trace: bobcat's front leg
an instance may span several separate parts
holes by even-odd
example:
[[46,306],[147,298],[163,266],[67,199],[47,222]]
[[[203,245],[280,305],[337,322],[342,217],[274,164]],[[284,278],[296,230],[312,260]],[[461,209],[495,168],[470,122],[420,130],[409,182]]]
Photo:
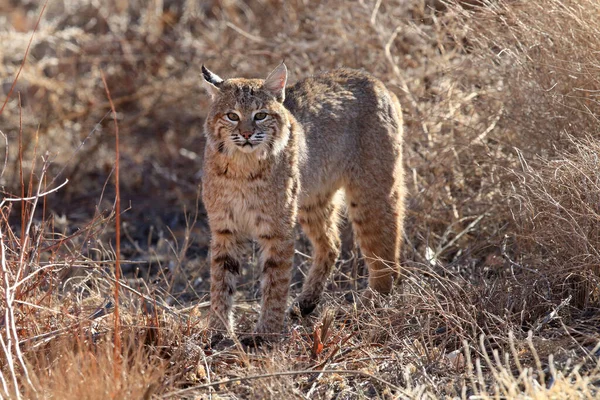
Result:
[[261,247],[261,264],[262,268],[261,281],[262,298],[261,303],[261,311],[258,322],[255,329],[255,333],[262,334],[269,333],[276,334],[281,333],[284,325],[284,320],[290,283],[294,250],[294,245],[292,225],[290,223],[290,229],[284,233],[276,233],[260,235],[258,240]]
[[212,232],[211,255],[211,312],[209,320],[209,328],[217,331],[223,334],[232,329],[232,312],[233,298],[235,293],[237,278],[240,273],[239,250],[237,242],[233,232],[227,229],[214,229]]

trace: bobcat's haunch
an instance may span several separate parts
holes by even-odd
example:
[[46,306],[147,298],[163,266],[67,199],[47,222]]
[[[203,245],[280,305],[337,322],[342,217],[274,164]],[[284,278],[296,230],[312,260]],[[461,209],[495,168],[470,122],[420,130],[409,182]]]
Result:
[[202,66],[202,72],[213,101],[205,123],[206,145],[204,162],[203,199],[208,215],[211,234],[211,307],[210,327],[215,329],[231,327],[232,303],[245,242],[255,239],[260,247],[262,302],[255,333],[277,333],[282,330],[289,288],[294,250],[293,230],[297,219],[313,246],[313,262],[296,303],[303,315],[310,313],[319,301],[340,249],[338,226],[340,199],[339,192],[344,191],[350,220],[369,269],[369,286],[375,291],[389,293],[399,273],[398,263],[403,225],[405,188],[402,158],[402,115],[398,99],[380,81],[362,71],[342,69],[304,79],[286,89],[287,69],[283,63],[265,79],[223,79]]

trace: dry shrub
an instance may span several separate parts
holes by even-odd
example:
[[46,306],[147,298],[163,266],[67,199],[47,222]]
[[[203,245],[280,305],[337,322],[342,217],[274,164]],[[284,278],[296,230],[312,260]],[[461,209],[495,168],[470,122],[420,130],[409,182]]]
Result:
[[[166,305],[148,286],[134,279],[121,282],[120,309],[121,332],[114,333],[114,253],[102,241],[102,232],[112,220],[98,217],[75,234],[68,236],[57,231],[53,220],[35,207],[43,207],[45,197],[56,195],[55,191],[43,189],[43,172],[37,192],[24,201],[22,225],[25,233],[15,231],[8,223],[8,216],[13,210],[8,200],[0,201],[0,246],[1,250],[0,293],[1,326],[0,335],[0,397],[35,399],[58,398],[64,399],[151,398],[154,394],[169,390],[181,380],[195,379],[198,370],[198,354],[177,352],[173,349],[185,348],[186,339],[205,329],[202,320],[196,319],[192,322]],[[123,343],[120,348],[114,348],[117,342]],[[168,369],[166,360],[173,362]]]
[[[26,199],[4,198],[0,204],[0,238],[1,260],[0,278],[1,290],[0,307],[2,318],[0,334],[1,361],[0,380],[3,398],[76,398],[105,398],[114,392],[125,398],[144,392],[149,381],[156,378],[160,363],[149,362],[146,352],[141,351],[137,341],[128,341],[122,376],[117,379],[113,374],[111,333],[106,316],[113,310],[110,295],[113,284],[106,264],[111,265],[111,253],[103,249],[101,233],[106,227],[107,220],[97,217],[75,234],[69,236],[60,232],[59,227],[45,212],[46,198],[55,194],[61,186],[52,188],[45,187],[48,164],[43,162],[37,183],[33,174],[23,179],[29,182]],[[121,302],[125,309],[124,321],[144,327],[136,332],[138,336],[146,331],[147,321],[133,310],[139,309],[139,297],[129,295]],[[21,203],[20,230],[9,225],[9,217],[17,203]]]
[[[523,296],[523,303],[529,303],[528,308],[539,310],[529,314],[535,319],[550,304],[558,304],[572,293],[576,299],[572,304],[581,307],[592,305],[590,296],[597,291],[598,233],[596,229],[598,188],[596,184],[600,105],[600,29],[596,20],[600,7],[599,2],[584,0],[546,0],[533,2],[490,1],[483,7],[463,13],[470,18],[467,47],[484,60],[489,60],[490,74],[498,77],[496,94],[506,111],[498,126],[506,147],[512,147],[513,161],[509,168],[515,172],[514,177],[506,176],[507,181],[515,183],[512,187],[505,186],[505,193],[510,199],[510,210],[516,222],[509,249],[520,263],[509,262],[518,275],[517,286],[531,288],[529,295]],[[518,155],[518,164],[514,159]]]
[[555,155],[557,150],[569,147],[570,141],[565,139],[564,133],[580,138],[590,135],[597,136],[599,132],[598,117],[600,106],[598,94],[600,90],[600,29],[595,18],[600,11],[600,4],[592,0],[545,0],[536,2],[518,1],[488,1],[486,6],[463,14],[469,20],[467,49],[476,53],[486,61],[491,73],[497,77],[497,94],[506,110],[499,126],[511,145],[520,149],[526,157],[536,154],[546,157]]
[[520,249],[523,253],[521,257],[523,264],[536,269],[541,277],[547,281],[551,290],[547,295],[549,300],[563,299],[573,293],[577,307],[598,306],[598,285],[600,281],[600,229],[600,173],[598,156],[600,152],[600,142],[594,138],[577,139],[571,138],[570,151],[561,150],[554,159],[536,159],[529,163],[523,161],[523,170],[518,175],[519,180],[513,195],[513,209],[521,228]]
[[82,337],[74,348],[72,339],[57,340],[38,353],[33,365],[32,387],[25,386],[24,394],[26,399],[45,399],[49,398],[72,399],[102,399],[113,398],[150,399],[165,381],[165,362],[147,351],[134,336],[125,338],[125,349],[124,356],[119,362],[115,362],[112,342],[102,341],[95,343]]

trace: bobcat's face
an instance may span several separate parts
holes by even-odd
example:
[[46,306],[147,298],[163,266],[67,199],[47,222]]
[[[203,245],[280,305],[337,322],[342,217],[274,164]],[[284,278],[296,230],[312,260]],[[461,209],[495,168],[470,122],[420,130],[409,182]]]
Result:
[[260,83],[247,80],[227,80],[222,84],[221,92],[213,103],[207,124],[207,135],[215,142],[217,149],[231,153],[235,151],[240,151],[246,153],[259,152],[263,153],[273,150],[278,140],[282,139],[285,135],[287,119],[282,105],[261,90]]
[[222,80],[208,70],[203,69],[204,78],[210,86],[213,102],[206,123],[206,133],[210,144],[221,153],[232,155],[236,152],[249,153],[255,153],[262,156],[281,150],[287,141],[289,134],[287,111],[282,105],[284,80],[278,79],[280,87],[274,89],[271,76],[264,81],[253,79],[234,79]]

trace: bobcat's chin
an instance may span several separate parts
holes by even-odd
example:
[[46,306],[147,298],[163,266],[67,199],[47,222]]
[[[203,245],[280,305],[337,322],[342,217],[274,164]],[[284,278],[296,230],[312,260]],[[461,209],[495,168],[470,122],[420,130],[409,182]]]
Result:
[[251,143],[247,142],[243,144],[236,144],[236,149],[244,153],[253,153],[259,151],[263,148],[264,148],[264,144],[262,142],[258,143]]
[[226,152],[228,156],[239,161],[243,161],[244,162],[250,159],[263,159],[267,158],[272,151],[265,140],[260,142],[243,145],[239,144],[235,144],[228,146],[228,150]]

